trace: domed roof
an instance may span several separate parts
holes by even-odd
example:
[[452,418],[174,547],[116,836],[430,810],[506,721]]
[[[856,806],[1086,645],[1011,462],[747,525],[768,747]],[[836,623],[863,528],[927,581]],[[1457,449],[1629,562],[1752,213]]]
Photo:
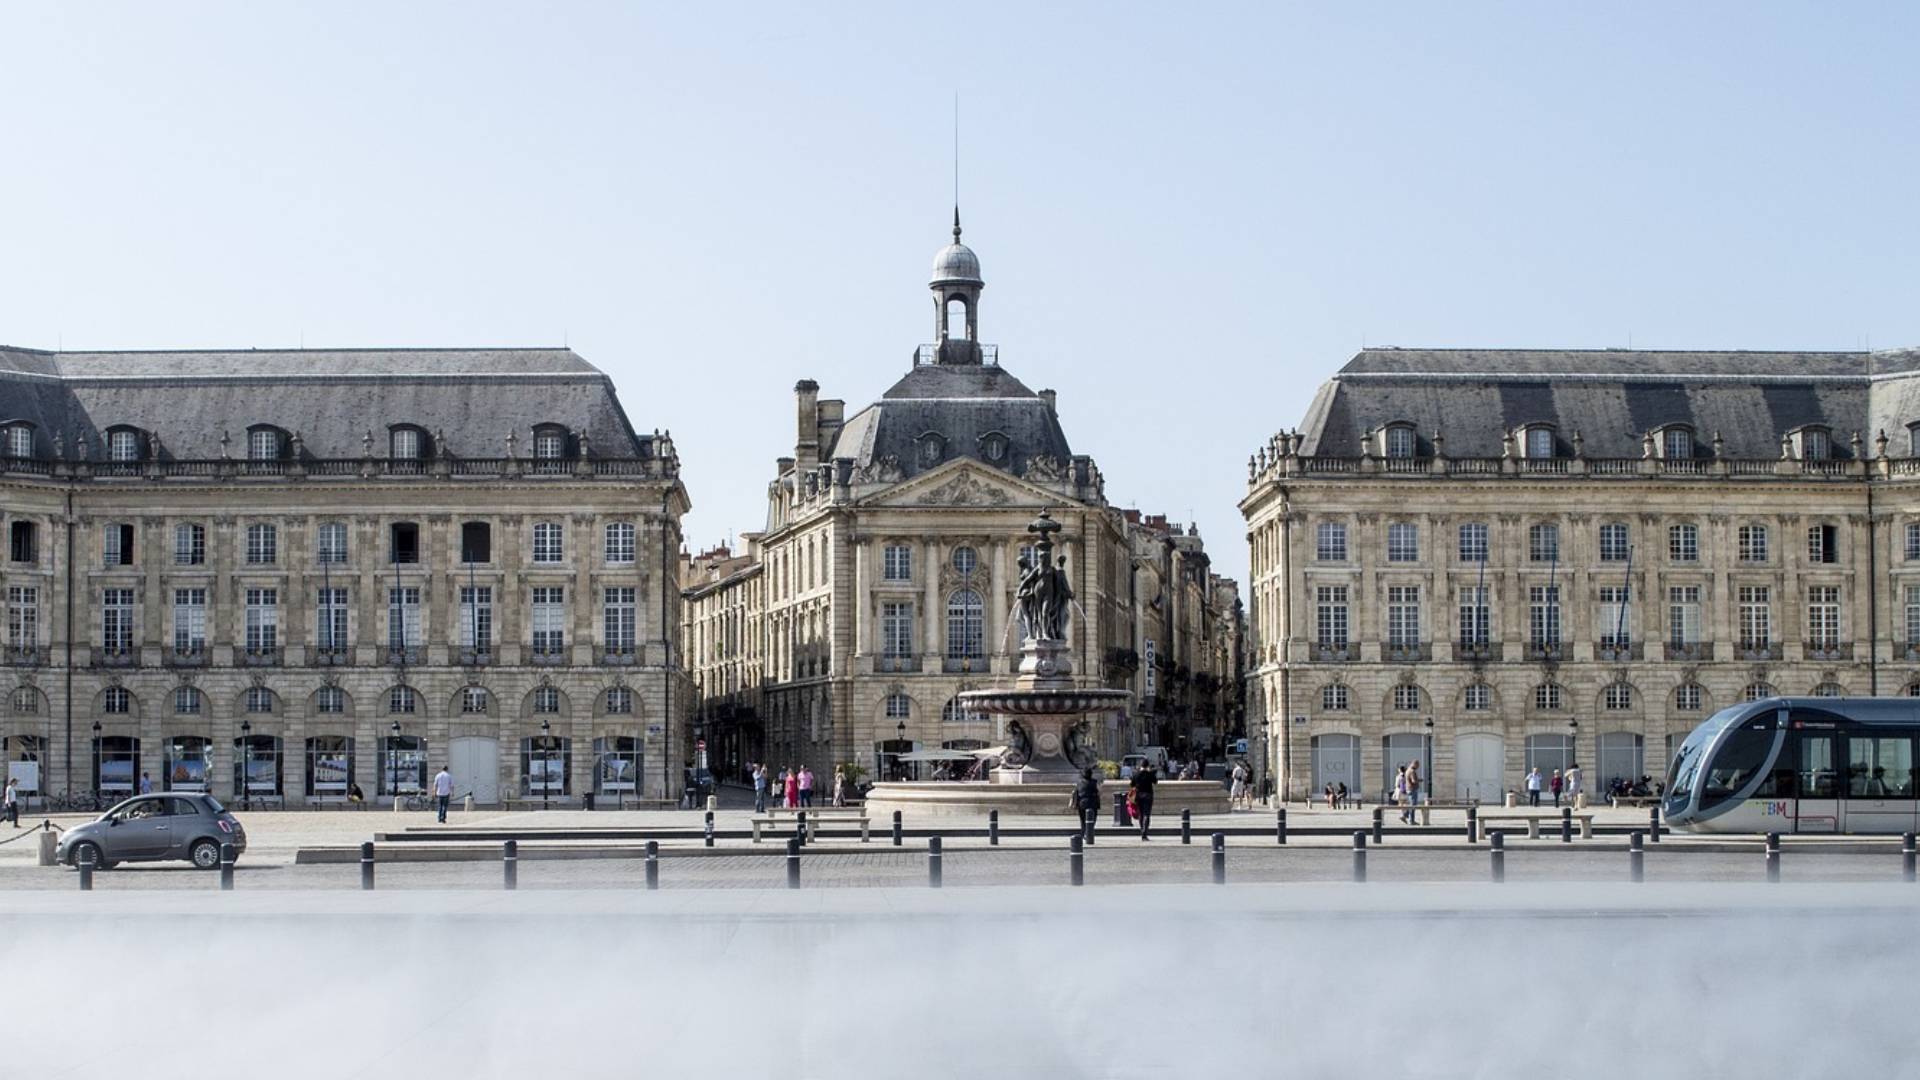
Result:
[[970,248],[960,242],[961,230],[958,212],[956,207],[953,231],[953,242],[940,250],[935,257],[929,284],[933,286],[950,283],[983,284],[978,257]]

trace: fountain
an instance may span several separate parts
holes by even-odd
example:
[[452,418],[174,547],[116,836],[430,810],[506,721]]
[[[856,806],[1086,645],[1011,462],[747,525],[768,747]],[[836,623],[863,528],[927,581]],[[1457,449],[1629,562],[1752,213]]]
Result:
[[[893,782],[876,784],[867,795],[869,811],[883,814],[895,810],[939,814],[985,813],[991,809],[1013,814],[1069,814],[1071,790],[1083,769],[1096,767],[1097,758],[1088,715],[1124,709],[1132,699],[1131,691],[1077,685],[1066,630],[1073,595],[1063,559],[1055,562],[1053,535],[1062,528],[1044,510],[1026,531],[1034,536],[1032,559],[1023,558],[1015,602],[1023,639],[1016,677],[1012,687],[965,691],[958,696],[968,711],[994,717],[1007,748],[988,782]],[[1227,792],[1217,781],[1161,781],[1155,802],[1161,814],[1186,808],[1199,813],[1227,812]],[[1105,791],[1124,790],[1119,782],[1108,782]]]

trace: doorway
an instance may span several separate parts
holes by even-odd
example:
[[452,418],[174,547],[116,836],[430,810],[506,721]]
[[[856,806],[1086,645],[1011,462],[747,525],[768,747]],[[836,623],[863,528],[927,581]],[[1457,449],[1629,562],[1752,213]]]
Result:
[[449,745],[449,771],[452,776],[455,798],[471,792],[477,805],[497,805],[499,801],[499,744],[497,738],[480,736],[453,737]]

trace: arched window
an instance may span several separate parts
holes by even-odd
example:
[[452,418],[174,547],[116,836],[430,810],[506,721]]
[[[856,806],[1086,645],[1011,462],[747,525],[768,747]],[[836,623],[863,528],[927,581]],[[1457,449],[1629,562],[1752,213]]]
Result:
[[388,713],[393,714],[414,714],[417,710],[417,695],[413,688],[403,685],[398,685],[390,688],[388,703]]
[[1414,427],[1409,424],[1394,424],[1385,428],[1385,441],[1384,448],[1386,457],[1396,459],[1408,459],[1416,456],[1417,440]]
[[269,426],[256,426],[249,429],[248,435],[247,454],[249,460],[258,462],[279,461],[284,455],[282,432],[277,428]]
[[413,425],[395,425],[390,428],[389,436],[390,444],[390,457],[396,461],[417,461],[427,456],[428,440],[423,430]]
[[4,452],[6,456],[18,458],[32,458],[34,454],[34,429],[32,424],[22,421],[8,423],[4,428]]
[[339,686],[321,686],[314,695],[315,712],[322,714],[339,714],[346,712],[346,695]]
[[122,463],[138,462],[142,459],[141,444],[141,433],[136,429],[128,427],[117,427],[107,431],[107,443],[108,459],[113,462]]
[[275,711],[273,693],[269,688],[256,686],[248,688],[244,702],[244,708],[247,713],[254,714],[270,714]]
[[963,723],[985,719],[982,715],[965,708],[957,696],[949,699],[942,709],[942,723]]
[[534,433],[533,454],[536,461],[557,461],[565,457],[567,441],[567,429],[556,425],[543,425],[536,428]]
[[102,712],[109,714],[127,714],[131,712],[131,695],[124,687],[108,687],[103,693],[102,702]]
[[605,697],[605,711],[609,714],[625,715],[633,713],[633,698],[631,689],[624,687],[613,687],[608,690]]
[[1839,697],[1844,696],[1844,688],[1838,684],[1831,681],[1825,681],[1813,687],[1812,696],[1821,697]]
[[460,711],[464,714],[484,714],[488,712],[489,696],[485,688],[477,686],[469,686],[462,689],[460,703]]
[[962,589],[950,595],[947,608],[947,644],[946,657],[951,661],[984,659],[984,637],[983,604],[980,594],[970,589]]
[[963,545],[953,549],[951,559],[954,570],[962,576],[970,576],[975,570],[977,566],[977,552],[972,547]]
[[1623,682],[1615,682],[1605,687],[1603,691],[1603,706],[1609,710],[1630,710],[1633,706],[1633,691],[1631,685]]
[[968,339],[968,326],[967,303],[963,297],[953,296],[947,301],[945,318],[948,339],[957,341]]
[[1333,683],[1323,687],[1321,694],[1321,708],[1326,711],[1346,711],[1350,705],[1350,690],[1345,684]]
[[203,710],[201,696],[198,690],[190,686],[178,686],[175,691],[173,697],[173,706],[175,714],[188,715],[200,714]]
[[1621,522],[1610,522],[1601,526],[1599,536],[1600,559],[1604,562],[1624,562],[1629,559],[1630,535],[1628,526]]
[[1549,459],[1556,456],[1556,440],[1554,428],[1546,425],[1534,425],[1526,428],[1524,432],[1524,456],[1529,459]]
[[887,697],[885,703],[885,716],[889,719],[906,719],[911,717],[911,700],[906,694],[894,693]]
[[1534,693],[1534,707],[1538,710],[1561,710],[1564,706],[1564,690],[1559,684],[1552,682],[1544,682],[1536,686]]
[[1703,708],[1704,694],[1702,687],[1695,683],[1685,683],[1676,688],[1674,695],[1674,707],[1676,711],[1689,712],[1697,712]]
[[1774,687],[1764,682],[1754,682],[1745,687],[1742,697],[1744,702],[1752,702],[1775,696]]
[[1661,436],[1661,453],[1664,458],[1672,460],[1692,459],[1696,454],[1694,434],[1691,428],[1681,425],[1674,425],[1663,429]]
[[542,686],[535,689],[532,696],[532,706],[533,712],[541,714],[554,714],[560,712],[560,695],[558,689],[550,686]]
[[1486,683],[1476,683],[1466,687],[1463,697],[1463,708],[1468,711],[1485,711],[1492,709],[1492,688]]

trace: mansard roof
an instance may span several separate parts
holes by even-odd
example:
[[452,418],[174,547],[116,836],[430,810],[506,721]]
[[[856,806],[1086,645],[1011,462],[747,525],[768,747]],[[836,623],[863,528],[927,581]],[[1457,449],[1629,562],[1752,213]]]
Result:
[[107,428],[126,425],[159,434],[165,457],[178,460],[219,458],[223,432],[232,439],[231,455],[244,458],[246,429],[264,424],[299,434],[307,457],[359,458],[367,431],[375,433],[376,453],[385,456],[385,429],[394,424],[414,424],[444,440],[443,449],[454,457],[495,458],[505,455],[509,431],[516,435],[521,456],[530,454],[532,429],[553,424],[589,438],[595,458],[651,457],[653,440],[635,435],[608,377],[569,349],[416,349],[49,352],[0,346],[0,420],[27,420],[50,436],[60,432],[70,455],[78,436],[97,449]]
[[[1049,455],[1063,465],[1073,457],[1070,446],[1051,404],[998,365],[921,364],[901,379],[876,401],[848,418],[829,447],[823,448],[823,458],[850,457],[860,469],[890,457],[898,463],[904,480],[957,458],[966,456],[1014,474],[1023,474],[1034,456]],[[984,456],[985,438],[995,433],[1007,439],[1006,458],[996,461]],[[944,449],[938,459],[926,462],[920,453],[922,442],[930,436],[941,440]]]

